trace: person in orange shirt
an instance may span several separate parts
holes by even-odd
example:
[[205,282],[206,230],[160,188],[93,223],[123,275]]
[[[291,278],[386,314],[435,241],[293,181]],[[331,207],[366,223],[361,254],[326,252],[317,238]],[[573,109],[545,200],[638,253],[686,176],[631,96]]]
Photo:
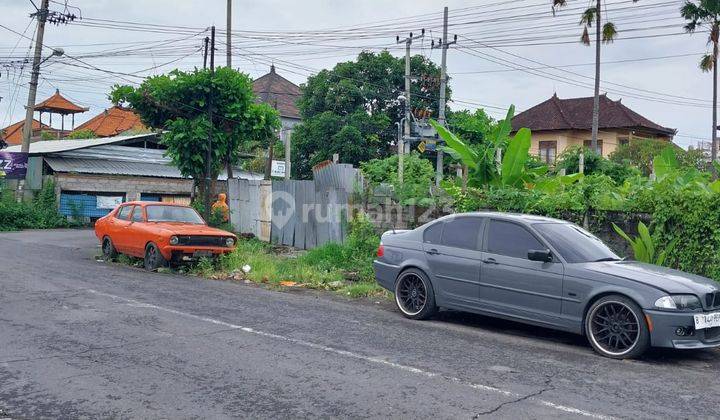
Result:
[[213,213],[219,210],[222,212],[224,222],[229,222],[229,207],[226,201],[226,194],[220,193],[216,202],[211,206]]

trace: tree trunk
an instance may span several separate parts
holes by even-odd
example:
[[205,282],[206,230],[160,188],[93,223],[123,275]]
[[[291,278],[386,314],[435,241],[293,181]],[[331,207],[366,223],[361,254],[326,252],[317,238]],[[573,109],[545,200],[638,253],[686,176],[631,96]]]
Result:
[[600,80],[601,41],[601,0],[597,0],[596,5],[596,29],[595,72],[594,97],[593,106],[591,145],[591,149],[595,152],[598,148],[598,138],[599,116],[600,108],[599,110]]
[[273,154],[274,142],[275,144],[274,138],[272,138],[269,145],[268,150],[268,158],[266,164],[265,173],[265,177],[263,177],[267,180],[271,180],[271,170],[272,166]]
[[[717,117],[717,98],[718,82],[717,75],[718,71],[717,67],[718,59],[718,43],[714,41],[713,50],[714,55],[713,62],[713,102],[712,125],[712,147],[711,156],[712,162],[717,161],[718,149],[718,141],[717,134],[718,130]],[[716,178],[718,175],[715,170],[713,164],[713,170]]]

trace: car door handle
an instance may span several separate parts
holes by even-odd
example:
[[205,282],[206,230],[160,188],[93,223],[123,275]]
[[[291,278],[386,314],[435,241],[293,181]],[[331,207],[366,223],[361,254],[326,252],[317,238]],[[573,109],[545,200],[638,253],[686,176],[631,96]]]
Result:
[[435,249],[429,249],[431,250],[427,250],[426,253],[430,255],[439,255],[440,253]]
[[485,264],[498,264],[498,262],[493,258],[486,258],[488,259],[484,259],[481,261]]

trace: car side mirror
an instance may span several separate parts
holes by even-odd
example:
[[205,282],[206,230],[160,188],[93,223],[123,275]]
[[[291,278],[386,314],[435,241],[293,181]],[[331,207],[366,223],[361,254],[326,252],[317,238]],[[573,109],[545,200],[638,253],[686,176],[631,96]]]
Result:
[[543,250],[528,250],[528,259],[532,261],[551,262],[553,259],[551,251],[548,248]]

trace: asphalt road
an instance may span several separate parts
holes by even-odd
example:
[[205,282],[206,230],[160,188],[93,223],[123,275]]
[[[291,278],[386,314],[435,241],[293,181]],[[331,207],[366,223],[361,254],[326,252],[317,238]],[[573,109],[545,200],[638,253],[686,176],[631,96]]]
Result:
[[91,231],[60,230],[0,233],[0,418],[357,418],[382,417],[405,418],[711,418],[720,416],[720,351],[712,350],[680,352],[655,350],[639,361],[616,361],[596,356],[581,337],[455,312],[442,312],[434,321],[407,321],[387,302],[351,301],[326,293],[269,291],[255,286],[164,274],[151,274],[129,267],[94,261],[98,249]]

